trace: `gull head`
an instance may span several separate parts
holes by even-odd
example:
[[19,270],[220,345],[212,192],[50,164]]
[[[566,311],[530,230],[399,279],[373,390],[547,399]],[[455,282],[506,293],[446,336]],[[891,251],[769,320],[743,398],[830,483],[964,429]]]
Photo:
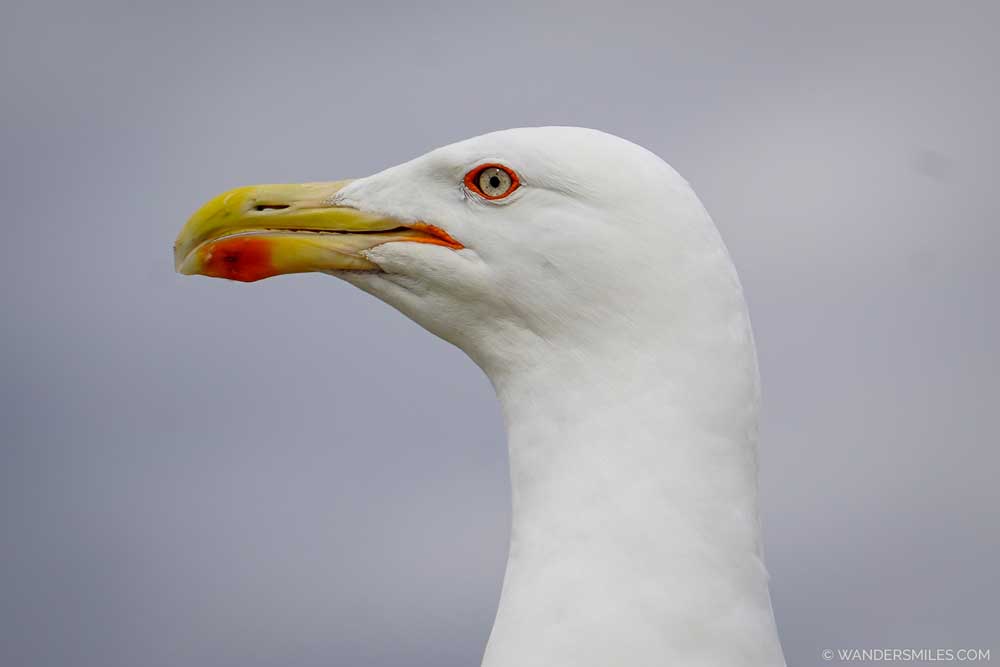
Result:
[[560,346],[599,345],[614,331],[616,339],[639,334],[637,323],[663,327],[710,302],[704,298],[721,279],[718,288],[730,293],[736,279],[715,229],[687,182],[660,158],[636,144],[597,130],[567,127],[539,127],[499,131],[452,144],[367,177],[352,180],[242,187],[223,193],[206,204],[187,222],[174,245],[177,271],[249,282],[287,273],[322,272],[340,277],[390,304],[432,332],[461,347],[485,369],[518,361],[539,344]]

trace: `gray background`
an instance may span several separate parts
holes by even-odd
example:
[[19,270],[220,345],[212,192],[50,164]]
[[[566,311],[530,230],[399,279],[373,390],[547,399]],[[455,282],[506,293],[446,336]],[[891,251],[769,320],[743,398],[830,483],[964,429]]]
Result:
[[998,484],[997,212],[997,2],[676,3],[652,6],[613,2],[524,3],[467,1],[445,4],[7,2],[0,27],[0,168],[2,329],[0,333],[0,664],[6,666],[478,666],[502,579],[509,516],[504,434],[489,383],[464,355],[350,286],[321,275],[283,277],[250,286],[172,274],[171,243],[184,220],[207,197],[238,184],[363,176],[451,141],[512,125],[571,124],[597,127],[633,139],[665,157],[695,185],[728,241],[746,286],[758,337],[765,390],[761,480],[768,557],[776,612],[790,666],[820,664],[821,649],[848,647],[986,647],[1000,660]]

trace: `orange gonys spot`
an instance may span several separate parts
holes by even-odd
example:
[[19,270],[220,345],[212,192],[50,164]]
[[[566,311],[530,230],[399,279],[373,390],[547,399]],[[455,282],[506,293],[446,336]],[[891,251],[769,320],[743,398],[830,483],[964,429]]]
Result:
[[271,242],[267,239],[248,237],[235,237],[210,244],[206,249],[202,265],[202,274],[209,276],[245,282],[251,282],[274,276],[279,273],[271,263]]
[[430,236],[424,237],[418,237],[406,239],[415,242],[433,244],[451,248],[456,250],[465,248],[461,243],[457,241],[442,229],[436,226],[421,222],[417,222],[407,225],[411,228],[423,232]]

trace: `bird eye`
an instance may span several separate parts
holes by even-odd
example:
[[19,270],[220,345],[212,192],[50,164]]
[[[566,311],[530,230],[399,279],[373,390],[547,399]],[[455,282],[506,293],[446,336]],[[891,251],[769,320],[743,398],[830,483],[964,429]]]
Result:
[[467,188],[489,200],[494,200],[506,197],[520,186],[520,182],[515,172],[507,167],[496,164],[488,164],[479,166],[468,173],[465,178],[465,184]]

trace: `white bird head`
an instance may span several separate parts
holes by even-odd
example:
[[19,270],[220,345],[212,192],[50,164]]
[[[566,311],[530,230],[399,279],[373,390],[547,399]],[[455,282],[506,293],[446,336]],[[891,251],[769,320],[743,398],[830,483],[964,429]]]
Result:
[[522,361],[535,340],[593,347],[615,330],[619,345],[638,320],[660,332],[694,308],[704,312],[721,292],[742,302],[736,277],[712,223],[688,184],[666,162],[631,142],[593,129],[545,127],[500,131],[449,145],[368,177],[350,181],[238,188],[214,199],[193,216],[179,236],[174,250],[179,271],[248,281],[285,273],[322,270],[339,276],[386,301],[429,330],[464,349],[486,370]]
[[512,545],[501,604],[483,665],[544,665],[554,667],[783,664],[762,566],[756,504],[757,370],[750,327],[738,278],[716,229],[688,184],[669,165],[636,144],[601,132],[576,128],[532,128],[501,131],[453,144],[360,180],[238,188],[207,203],[184,227],[174,247],[178,271],[248,281],[305,270],[332,273],[384,300],[432,332],[464,349],[489,375],[500,397],[508,427],[513,506]]

